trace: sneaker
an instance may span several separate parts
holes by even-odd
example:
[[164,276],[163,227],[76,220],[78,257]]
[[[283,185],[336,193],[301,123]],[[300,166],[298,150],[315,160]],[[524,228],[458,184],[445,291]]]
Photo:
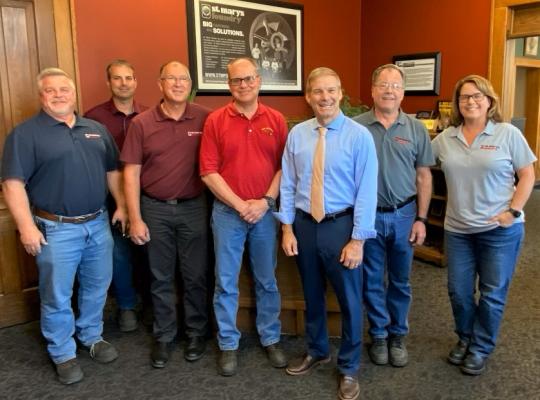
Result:
[[368,351],[369,356],[372,362],[377,365],[386,365],[388,362],[388,351],[387,340],[384,338],[374,338],[370,347]]
[[237,350],[223,350],[220,355],[218,363],[218,372],[220,375],[228,377],[236,374],[238,366],[237,357]]
[[83,372],[76,358],[73,358],[62,363],[56,364],[56,370],[58,377],[59,381],[63,384],[68,385],[76,383],[82,380],[84,376]]
[[136,330],[138,326],[137,315],[134,309],[120,309],[118,316],[118,320],[119,328],[121,332],[131,332]]
[[404,337],[400,336],[395,336],[390,338],[389,345],[389,354],[390,364],[395,367],[404,367],[408,362],[408,353],[404,341]]
[[469,342],[460,339],[450,352],[447,358],[448,362],[454,365],[461,365],[464,361],[468,350]]
[[84,346],[89,352],[90,357],[96,361],[102,363],[108,363],[114,361],[118,357],[118,353],[114,346],[108,342],[104,340],[100,340],[89,347]]

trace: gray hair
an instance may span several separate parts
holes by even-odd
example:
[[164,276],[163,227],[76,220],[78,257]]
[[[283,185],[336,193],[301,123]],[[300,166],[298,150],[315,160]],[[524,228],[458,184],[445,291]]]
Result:
[[75,90],[75,84],[72,78],[63,70],[59,68],[54,67],[51,67],[41,70],[36,79],[37,81],[38,90],[41,92],[42,88],[42,84],[44,79],[51,76],[62,76],[67,78],[69,82],[71,87]]
[[373,71],[372,76],[372,84],[374,84],[377,80],[382,71],[389,69],[390,70],[395,70],[399,72],[401,76],[403,83],[405,83],[406,77],[405,79],[405,74],[403,69],[395,64],[385,64],[378,67]]
[[255,68],[257,76],[259,73],[259,67],[257,63],[253,58],[245,56],[246,57],[240,57],[231,59],[228,63],[227,66],[227,72],[230,78],[230,67],[237,62],[242,61],[246,61],[250,63]]
[[184,64],[179,61],[175,60],[171,60],[161,65],[159,71],[160,77],[162,74],[164,69],[169,65],[173,64],[177,64],[181,66],[186,70],[187,74],[187,76],[191,79],[189,68]]

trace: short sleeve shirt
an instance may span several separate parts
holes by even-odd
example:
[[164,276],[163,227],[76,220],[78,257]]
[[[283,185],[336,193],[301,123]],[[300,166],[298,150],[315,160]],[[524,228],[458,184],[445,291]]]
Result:
[[379,163],[378,186],[378,206],[393,206],[402,202],[417,193],[416,182],[416,167],[429,166],[434,165],[434,160],[427,130],[421,122],[400,111],[398,117],[392,126],[387,130],[377,119],[375,113],[371,110],[354,118],[354,120],[365,126],[372,134],[375,144]]
[[287,137],[287,127],[284,116],[277,111],[260,103],[256,112],[250,120],[236,110],[234,103],[230,104],[215,111],[209,116],[204,128],[201,150],[200,175],[205,175],[216,172],[220,174],[225,181],[235,193],[244,200],[261,198],[267,191],[275,174],[281,169],[281,162],[283,151]]
[[3,180],[15,178],[24,181],[30,202],[32,206],[54,214],[66,216],[77,216],[95,212],[104,206],[108,191],[107,172],[118,168],[118,151],[112,137],[104,126],[95,121],[77,116],[75,124],[72,128],[42,111],[35,116],[15,127],[6,139],[1,172]]
[[86,112],[85,117],[97,121],[106,126],[110,133],[113,137],[119,149],[121,151],[131,120],[136,116],[149,108],[134,101],[133,104],[133,113],[127,115],[117,109],[112,98],[106,102],[96,106]]
[[187,103],[185,111],[180,120],[175,120],[164,114],[159,104],[135,117],[131,122],[121,154],[121,161],[128,164],[136,164],[141,165],[141,190],[151,197],[164,200],[193,198],[201,194],[204,187],[199,175],[199,152],[203,126],[209,112],[208,108],[192,103]]
[[[446,179],[448,197],[445,221],[445,229],[453,232],[466,234],[487,231],[498,226],[488,220],[508,209],[515,190],[514,183],[516,171],[533,163],[537,160],[520,131],[509,123],[495,123],[489,120],[483,132],[478,135],[469,147],[462,133],[462,126],[448,128],[432,141],[434,154],[439,160]],[[513,222],[523,222],[523,215]]]

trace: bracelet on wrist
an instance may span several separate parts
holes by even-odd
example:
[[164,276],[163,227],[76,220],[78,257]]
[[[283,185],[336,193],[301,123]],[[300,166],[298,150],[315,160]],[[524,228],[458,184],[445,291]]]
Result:
[[415,221],[419,221],[425,224],[429,223],[428,222],[428,218],[417,216],[415,219]]

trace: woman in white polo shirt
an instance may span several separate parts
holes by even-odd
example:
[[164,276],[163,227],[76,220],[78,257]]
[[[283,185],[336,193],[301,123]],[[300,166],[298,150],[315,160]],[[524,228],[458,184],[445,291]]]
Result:
[[[510,124],[502,122],[498,97],[489,81],[479,75],[469,75],[459,81],[454,89],[451,126],[435,138],[432,143],[434,155],[439,160],[445,175],[448,191],[448,200],[445,221],[445,242],[448,265],[448,289],[454,317],[455,327],[459,340],[448,356],[448,362],[460,366],[462,373],[478,375],[484,371],[487,358],[494,349],[511,280],[514,272],[524,233],[524,221],[523,208],[531,193],[535,178],[532,164],[536,159],[521,132]],[[481,297],[475,302],[476,278]],[[515,174],[519,177],[519,182],[515,185]]]

